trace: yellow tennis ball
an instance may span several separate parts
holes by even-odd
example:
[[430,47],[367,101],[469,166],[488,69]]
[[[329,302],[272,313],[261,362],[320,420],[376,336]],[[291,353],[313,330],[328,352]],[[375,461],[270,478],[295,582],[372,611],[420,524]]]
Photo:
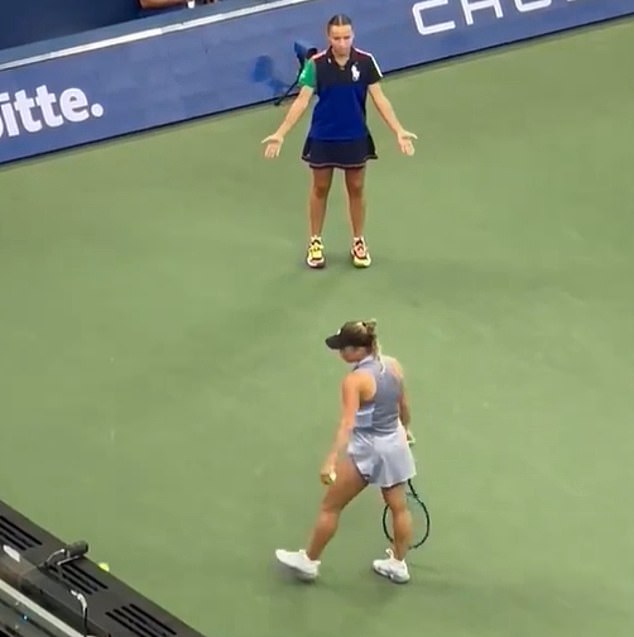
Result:
[[98,565],[101,569],[107,572],[111,571],[110,570],[109,564],[106,562],[100,562]]
[[336,479],[336,473],[333,471],[326,475],[322,475],[321,478],[323,484],[327,486],[328,486],[334,483]]

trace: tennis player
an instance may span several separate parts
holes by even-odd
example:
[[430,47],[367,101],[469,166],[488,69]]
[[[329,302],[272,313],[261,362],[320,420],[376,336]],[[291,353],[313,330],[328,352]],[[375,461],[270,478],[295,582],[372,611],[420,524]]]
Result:
[[406,583],[410,577],[405,557],[412,540],[412,520],[406,501],[406,481],[416,475],[415,464],[408,442],[407,432],[410,420],[410,412],[405,390],[403,370],[396,359],[381,355],[374,321],[345,323],[337,333],[327,338],[325,342],[330,349],[338,351],[345,362],[352,365],[352,369],[343,379],[340,423],[331,449],[325,459],[320,475],[322,482],[329,485],[321,504],[318,516],[307,547],[298,551],[276,550],[276,558],[303,580],[313,580],[318,578],[321,554],[334,535],[343,509],[370,484],[379,487],[392,515],[394,534],[394,546],[387,550],[388,558],[374,560],[373,567],[376,572],[397,583]]
[[328,48],[310,59],[304,67],[299,80],[300,90],[278,131],[264,139],[266,158],[278,157],[286,135],[302,116],[314,94],[320,97],[312,113],[312,120],[301,157],[312,168],[312,183],[309,199],[309,240],[306,261],[311,268],[323,268],[326,263],[322,233],[334,168],[344,171],[352,233],[351,257],[354,266],[364,268],[371,265],[371,257],[364,236],[366,206],[364,194],[364,184],[366,161],[377,158],[374,142],[366,122],[366,100],[368,92],[381,116],[394,133],[403,153],[413,156],[416,136],[402,127],[380,85],[382,73],[373,55],[353,47],[354,34],[350,18],[344,15],[336,15],[329,20],[327,27]]

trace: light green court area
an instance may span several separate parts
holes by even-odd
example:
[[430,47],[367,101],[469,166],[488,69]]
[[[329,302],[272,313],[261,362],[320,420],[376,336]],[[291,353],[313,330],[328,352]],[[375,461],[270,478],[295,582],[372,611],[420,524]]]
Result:
[[[369,168],[367,238],[375,260],[371,269],[357,272],[348,262],[349,234],[340,179],[334,189],[325,238],[330,265],[323,273],[305,269],[307,170],[298,159],[306,120],[290,135],[277,162],[265,162],[259,141],[276,128],[283,111],[270,106],[175,127],[13,166],[0,171],[1,229],[0,390],[2,499],[66,540],[89,539],[92,559],[109,561],[113,573],[210,637],[344,636],[459,637],[631,637],[634,629],[633,393],[634,363],[634,182],[632,171],[634,139],[634,22],[629,20],[428,68],[385,80],[385,89],[406,126],[420,135],[416,157],[405,158],[373,110],[370,118],[381,159]],[[368,491],[346,512],[338,535],[324,556],[321,581],[311,587],[283,578],[272,559],[275,547],[297,548],[305,542],[322,492],[317,473],[337,422],[341,362],[323,347],[323,337],[349,318],[377,318],[384,351],[399,357],[409,377],[420,474],[416,480],[433,514],[432,537],[410,560],[413,580],[400,588],[370,573],[370,562],[384,553],[378,494]]]

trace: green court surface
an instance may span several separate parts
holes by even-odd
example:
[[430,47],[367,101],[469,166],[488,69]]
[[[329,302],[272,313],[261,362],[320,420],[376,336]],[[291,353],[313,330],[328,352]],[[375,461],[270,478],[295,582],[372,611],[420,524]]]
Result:
[[[210,637],[342,636],[631,637],[634,627],[632,380],[634,376],[634,181],[632,174],[634,131],[634,22],[627,21],[439,65],[386,80],[386,90],[405,125],[420,135],[416,157],[404,158],[374,112],[370,115],[381,158],[368,172],[368,239],[375,261],[368,271],[354,271],[347,259],[349,237],[340,182],[335,187],[325,238],[331,265],[321,273],[303,267],[307,171],[298,159],[306,120],[291,134],[277,162],[265,162],[259,142],[277,126],[283,111],[269,106],[120,140],[0,170],[1,229],[0,384],[2,498],[65,539],[88,538],[93,559],[109,561],[112,572]],[[312,524],[320,495],[318,469],[338,419],[338,382],[346,369],[323,345],[323,337],[346,319],[377,317],[384,349],[400,358],[409,376],[420,474],[417,481],[433,513],[432,537],[410,560],[413,580],[400,588],[370,573],[370,561],[384,552],[378,494],[368,491],[345,513],[339,533],[324,556],[320,582],[301,586],[283,577],[272,560],[275,547],[301,547]]]

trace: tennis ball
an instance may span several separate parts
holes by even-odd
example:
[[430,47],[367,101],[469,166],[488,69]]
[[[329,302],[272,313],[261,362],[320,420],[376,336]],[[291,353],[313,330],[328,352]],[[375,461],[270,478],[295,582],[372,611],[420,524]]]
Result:
[[106,562],[100,562],[98,565],[101,569],[107,572],[111,571],[110,570],[109,564]]
[[327,475],[323,475],[321,476],[321,480],[324,485],[328,486],[334,483],[336,479],[336,473],[333,471]]

